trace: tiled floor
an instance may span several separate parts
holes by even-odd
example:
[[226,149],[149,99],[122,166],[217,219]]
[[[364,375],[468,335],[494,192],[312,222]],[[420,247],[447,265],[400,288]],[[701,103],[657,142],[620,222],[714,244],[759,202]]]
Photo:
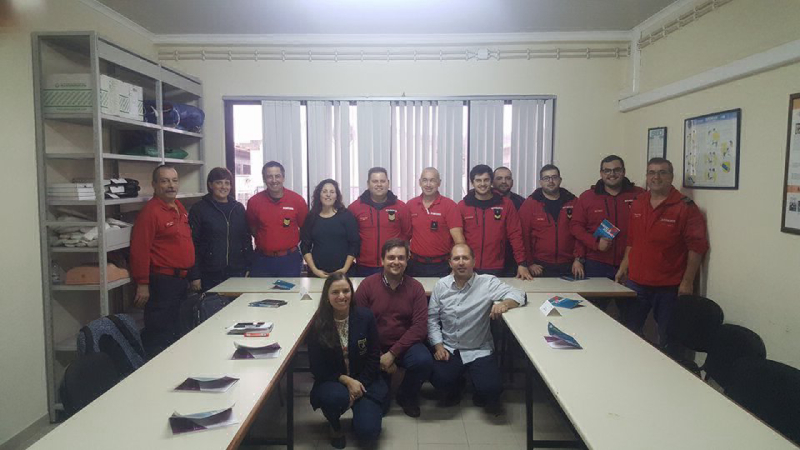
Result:
[[[423,388],[421,403],[421,417],[416,419],[405,416],[400,408],[393,404],[391,410],[383,420],[383,429],[379,441],[370,445],[357,442],[349,428],[351,415],[348,411],[343,418],[343,426],[347,433],[347,448],[356,448],[396,450],[430,450],[467,449],[516,450],[525,449],[526,432],[525,423],[524,390],[518,388],[507,389],[503,396],[503,409],[500,415],[494,416],[473,405],[469,394],[465,395],[460,406],[446,408],[437,406],[435,393],[430,385],[426,384]],[[331,449],[328,439],[328,426],[320,411],[313,411],[309,403],[310,382],[298,373],[295,383],[295,449]],[[537,439],[561,439],[568,440],[573,438],[568,426],[544,399],[537,399],[534,404],[534,423]],[[278,405],[271,405],[271,413],[262,414],[252,429],[255,435],[281,436],[285,422]],[[259,446],[258,450],[277,449],[286,447]]]

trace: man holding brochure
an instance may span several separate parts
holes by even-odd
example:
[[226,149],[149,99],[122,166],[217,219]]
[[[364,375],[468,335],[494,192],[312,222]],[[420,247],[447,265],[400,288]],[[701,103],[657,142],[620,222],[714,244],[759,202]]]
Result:
[[[600,162],[600,178],[594,186],[582,193],[575,204],[573,218],[570,224],[570,230],[576,240],[575,254],[579,262],[583,264],[585,277],[602,277],[614,279],[624,256],[628,233],[631,204],[638,195],[644,192],[642,188],[635,186],[626,176],[624,161],[619,156],[609,155]],[[613,238],[597,230],[605,220],[619,230]],[[611,299],[597,299],[592,302],[602,309],[606,308]],[[622,312],[621,304],[617,301],[618,306]]]
[[497,408],[502,388],[502,376],[493,354],[494,349],[490,326],[490,319],[498,319],[508,310],[524,305],[526,301],[524,293],[504,283],[494,276],[474,273],[475,259],[472,249],[466,244],[456,244],[451,251],[449,263],[453,273],[437,281],[433,289],[428,309],[428,339],[434,350],[434,362],[431,382],[436,389],[444,393],[443,404],[452,405],[459,403],[464,372],[469,371],[474,388],[473,402],[478,406],[485,406],[493,409]]

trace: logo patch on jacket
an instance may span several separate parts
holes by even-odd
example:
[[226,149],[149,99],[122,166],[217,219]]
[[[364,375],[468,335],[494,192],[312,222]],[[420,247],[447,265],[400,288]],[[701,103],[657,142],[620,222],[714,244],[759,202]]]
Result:
[[502,208],[493,208],[494,218],[496,220],[501,220],[502,214]]
[[635,199],[626,199],[624,201],[628,207],[630,209],[634,200]]
[[365,355],[367,352],[367,338],[365,338],[357,341],[358,348],[359,352],[359,355]]
[[573,207],[571,206],[565,206],[564,209],[566,210],[567,218],[571,220],[573,212]]
[[387,213],[389,221],[393,221],[392,222],[396,220],[396,212],[398,211],[391,209],[387,209]]
[[291,222],[290,218],[284,218],[283,221],[283,225],[284,227],[288,227],[289,226]]

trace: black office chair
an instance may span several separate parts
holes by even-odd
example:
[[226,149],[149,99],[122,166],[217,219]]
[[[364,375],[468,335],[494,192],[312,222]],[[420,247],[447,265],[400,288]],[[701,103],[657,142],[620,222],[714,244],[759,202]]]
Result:
[[741,358],[735,362],[731,385],[725,393],[733,400],[795,443],[800,445],[800,370],[776,361],[756,358]]
[[766,348],[764,342],[758,334],[745,327],[732,324],[723,324],[718,328],[705,362],[701,368],[705,373],[705,380],[712,379],[726,391],[734,380],[733,376],[734,366],[737,360],[745,358],[760,360],[766,360]]
[[665,353],[684,367],[696,374],[700,375],[700,369],[693,361],[693,352],[708,352],[714,337],[724,318],[723,309],[715,302],[705,297],[692,295],[682,295],[677,298],[667,331],[667,341],[664,347]]

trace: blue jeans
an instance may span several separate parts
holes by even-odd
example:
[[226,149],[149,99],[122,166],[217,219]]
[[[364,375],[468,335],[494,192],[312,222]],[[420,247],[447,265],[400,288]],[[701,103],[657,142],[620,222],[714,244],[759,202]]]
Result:
[[[586,278],[606,278],[614,280],[618,269],[618,267],[608,264],[586,259],[584,266],[584,273]],[[605,311],[612,299],[607,297],[603,297],[601,298],[593,298],[589,300],[600,309]],[[622,315],[624,307],[622,305],[625,300],[615,302]]]
[[659,345],[666,345],[667,330],[675,305],[678,294],[678,286],[648,286],[640,285],[628,279],[626,284],[629,288],[636,292],[637,296],[635,303],[628,308],[627,315],[625,322],[627,327],[641,336],[644,324],[651,309],[654,309],[654,317],[658,326],[658,331]]
[[502,376],[497,363],[493,354],[479,358],[467,364],[463,363],[459,351],[455,351],[447,361],[434,361],[431,383],[437,390],[445,392],[449,396],[459,396],[463,382],[462,378],[465,372],[469,371],[476,396],[490,404],[498,402],[502,389]]
[[[420,390],[424,382],[427,381],[430,377],[433,366],[433,358],[429,349],[422,343],[416,343],[409,348],[401,357],[396,360],[396,365],[405,369],[405,374],[402,382],[398,390],[397,395],[411,403],[417,403]],[[390,379],[390,374],[383,373],[385,379]],[[386,405],[389,405],[389,399],[386,399]]]
[[[383,379],[379,378],[367,387],[367,393],[352,404],[353,418],[352,423],[354,432],[360,440],[371,441],[377,440],[381,431],[382,413],[382,406],[380,402],[389,390]],[[350,408],[349,401],[349,391],[344,385],[337,381],[326,381],[319,383],[315,383],[310,394],[312,404],[322,409],[323,414],[329,422],[334,430],[341,431],[340,417]]]
[[374,274],[382,271],[384,267],[373,267],[358,265],[357,263],[355,270],[355,277],[367,277]]
[[251,268],[250,277],[300,277],[302,266],[302,257],[298,250],[283,256],[267,256],[262,253],[257,251],[254,255],[254,259]]
[[450,274],[451,270],[447,261],[435,263],[426,263],[413,260],[410,260],[408,265],[407,274],[413,277],[432,277],[441,278]]

